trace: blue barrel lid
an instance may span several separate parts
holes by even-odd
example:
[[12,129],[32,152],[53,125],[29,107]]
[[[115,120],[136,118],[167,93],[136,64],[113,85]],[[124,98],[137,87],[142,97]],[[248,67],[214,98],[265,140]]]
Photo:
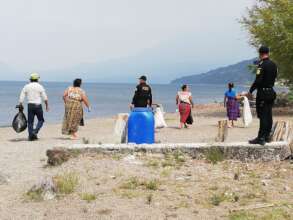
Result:
[[136,107],[138,108],[134,108],[133,107],[132,112],[152,112],[153,111],[152,108],[148,108]]

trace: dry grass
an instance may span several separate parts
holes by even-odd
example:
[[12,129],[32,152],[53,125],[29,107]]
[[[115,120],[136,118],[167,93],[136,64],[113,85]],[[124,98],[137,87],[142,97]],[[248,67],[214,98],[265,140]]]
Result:
[[70,172],[69,173],[65,173],[60,175],[55,176],[54,179],[56,183],[57,187],[58,194],[64,195],[73,193],[77,186],[79,182],[79,179],[76,173]]

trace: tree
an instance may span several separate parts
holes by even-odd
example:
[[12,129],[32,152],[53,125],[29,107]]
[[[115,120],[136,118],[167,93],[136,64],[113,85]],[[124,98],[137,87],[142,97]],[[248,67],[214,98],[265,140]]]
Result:
[[279,79],[286,83],[289,87],[293,88],[293,0],[257,0],[255,4],[252,8],[248,9],[247,15],[243,17],[240,21],[243,25],[248,31],[250,36],[250,44],[257,48],[263,45],[269,46],[271,50],[271,56],[274,61],[278,64],[279,68]]

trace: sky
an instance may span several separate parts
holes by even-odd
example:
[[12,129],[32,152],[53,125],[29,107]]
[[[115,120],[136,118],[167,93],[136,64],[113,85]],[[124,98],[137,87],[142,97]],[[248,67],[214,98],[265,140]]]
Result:
[[[0,0],[0,63],[7,65],[15,71],[26,73],[34,70],[43,71],[63,69],[72,69],[74,66],[115,61],[122,59],[139,56],[143,58],[144,54],[157,54],[156,59],[161,59],[170,62],[177,60],[190,63],[197,58],[200,63],[196,73],[213,67],[231,64],[238,61],[255,57],[255,50],[248,45],[247,33],[241,28],[238,19],[245,14],[246,8],[252,6],[253,0],[120,0],[4,0]],[[181,71],[177,71],[179,76]]]

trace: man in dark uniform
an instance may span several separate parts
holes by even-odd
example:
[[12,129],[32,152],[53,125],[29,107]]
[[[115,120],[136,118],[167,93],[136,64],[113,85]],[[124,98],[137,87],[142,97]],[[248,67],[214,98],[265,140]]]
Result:
[[265,145],[266,142],[270,142],[270,136],[272,128],[273,122],[272,113],[272,109],[274,102],[276,98],[276,93],[273,88],[277,77],[278,71],[277,65],[272,61],[270,60],[269,56],[269,52],[270,52],[268,47],[262,46],[259,50],[260,57],[260,61],[257,68],[256,78],[249,91],[249,96],[252,96],[253,91],[257,90],[256,101],[256,105],[257,115],[260,121],[260,125],[258,135],[254,140],[249,141],[250,144],[256,144]]
[[151,107],[152,105],[152,94],[151,87],[146,83],[147,79],[147,77],[145,76],[141,76],[139,79],[139,85],[137,85],[136,89],[132,102],[131,107]]

